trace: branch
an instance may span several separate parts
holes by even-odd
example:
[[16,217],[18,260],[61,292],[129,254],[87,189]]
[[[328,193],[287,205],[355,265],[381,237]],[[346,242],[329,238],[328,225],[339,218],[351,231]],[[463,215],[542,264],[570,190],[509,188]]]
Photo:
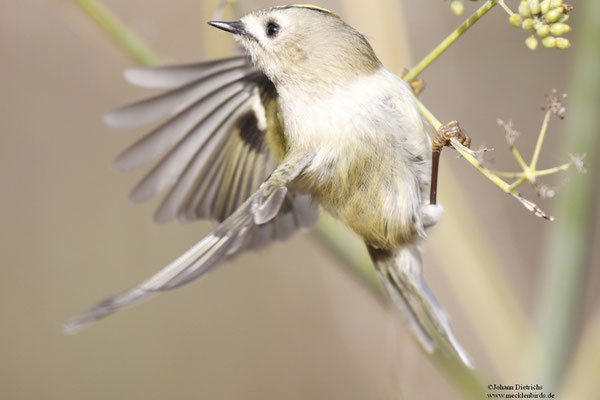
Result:
[[105,7],[99,1],[89,0],[74,0],[82,9],[98,23],[119,46],[139,64],[146,66],[158,64],[161,62],[161,58],[155,53],[124,25]]
[[422,60],[414,67],[403,76],[403,79],[407,81],[411,81],[418,77],[426,68],[442,54],[460,37],[473,25],[490,10],[497,4],[499,0],[488,0],[470,17],[437,46]]

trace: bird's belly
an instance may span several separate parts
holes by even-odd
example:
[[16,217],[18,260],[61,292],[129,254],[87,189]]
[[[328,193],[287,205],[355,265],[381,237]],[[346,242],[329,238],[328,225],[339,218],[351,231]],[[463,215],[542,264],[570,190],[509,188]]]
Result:
[[293,91],[286,87],[278,88],[281,99],[281,110],[285,128],[286,139],[290,146],[290,151],[300,154],[315,153],[315,157],[298,181],[300,189],[311,194],[313,198],[345,223],[373,247],[393,249],[412,239],[416,231],[415,224],[419,222],[422,183],[427,179],[427,162],[430,146],[411,94],[406,84],[382,68],[378,73],[363,77],[324,96],[313,96],[303,95],[301,90]]
[[337,157],[329,157],[325,163],[309,169],[298,181],[299,188],[311,194],[315,200],[364,239],[367,244],[377,248],[394,249],[412,239],[416,231],[414,225],[415,213],[419,208],[421,197],[410,188],[415,185],[413,176],[406,176],[405,159],[389,160],[396,155],[355,148],[349,152],[345,152]]

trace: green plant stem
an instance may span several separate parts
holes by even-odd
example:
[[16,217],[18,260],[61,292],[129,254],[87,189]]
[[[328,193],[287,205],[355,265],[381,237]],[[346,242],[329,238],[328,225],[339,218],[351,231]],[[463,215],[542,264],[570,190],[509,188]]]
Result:
[[498,4],[511,16],[515,14],[510,8],[506,5],[504,0],[499,0]]
[[[499,4],[500,0],[488,0],[470,17],[447,37],[437,46],[420,62],[403,76],[403,80],[410,81],[416,78],[434,61],[442,54],[461,36],[482,17],[497,4]],[[517,195],[518,193],[514,191],[515,187],[521,184],[521,182],[516,185],[510,185],[493,172],[482,166],[469,150],[463,147],[457,140],[453,139],[451,144],[461,155],[466,160],[485,176],[505,192],[510,194]],[[424,116],[432,125],[438,131],[442,125],[441,122],[427,109],[420,100],[416,99],[417,104],[421,112]],[[525,168],[527,167],[517,150],[512,146],[515,156],[519,162]]]
[[509,192],[514,192],[514,189],[519,186],[527,180],[524,176],[519,177],[516,181],[509,185]]
[[529,169],[528,168],[528,166],[522,157],[520,153],[513,143],[512,143],[508,146],[510,146],[510,149],[516,160],[523,170]]
[[502,178],[506,178],[508,179],[513,178],[517,178],[521,176],[522,174],[522,172],[504,172],[494,171],[494,174]]
[[[510,187],[508,183],[504,181],[498,176],[480,164],[479,162],[468,149],[461,145],[456,139],[452,139],[451,144],[459,153],[464,158],[480,172],[506,193],[516,194]],[[418,107],[423,116],[428,120],[437,131],[442,127],[442,123],[429,111],[419,99],[415,99]]]
[[[536,168],[548,125],[550,114],[549,110],[545,116],[530,165],[527,164],[514,144],[510,144],[510,149],[523,171],[522,173],[495,173],[482,166],[472,152],[463,146],[455,139],[451,139],[451,144],[460,154],[466,160],[504,192],[520,198],[519,193],[514,190],[526,181],[533,183],[538,175]],[[506,4],[501,0],[490,0],[485,3],[470,17],[437,46],[420,62],[402,77],[407,83],[416,78],[451,45],[476,22],[498,3],[507,10]],[[442,124],[423,104],[420,100],[415,97],[417,105],[423,115],[438,132]],[[510,185],[501,178],[519,178]],[[545,175],[550,174],[552,169],[544,170]],[[536,207],[541,212],[535,214],[541,216],[545,214]]]
[[549,109],[545,114],[541,129],[537,141],[529,168],[534,171],[535,171],[543,143],[547,130],[549,119],[551,115],[551,111]]
[[422,60],[402,77],[407,81],[410,81],[414,79],[418,76],[434,61],[442,54],[475,23],[497,4],[499,0],[488,0],[470,17],[447,37],[437,46]]
[[537,308],[541,338],[541,352],[534,356],[532,377],[550,391],[556,388],[559,384],[572,348],[582,312],[583,290],[590,265],[591,254],[595,244],[593,240],[595,217],[598,211],[598,189],[600,161],[597,155],[600,150],[600,115],[598,111],[600,107],[600,38],[600,1],[588,0],[578,4],[580,18],[569,92],[569,106],[563,142],[559,147],[596,155],[587,159],[587,174],[574,176],[569,183],[569,187],[554,202],[557,222],[553,225],[543,253],[543,266]]
[[[563,171],[568,170],[572,165],[572,163],[566,163],[555,167],[542,170],[536,170],[534,173],[536,178],[537,177],[554,174]],[[494,171],[494,174],[500,177],[505,178],[520,178],[525,176],[525,172],[521,171],[522,172],[510,172]]]
[[135,59],[139,64],[147,66],[161,63],[161,58],[142,42],[105,7],[100,2],[93,0],[74,0],[77,4],[103,28],[108,34],[112,38],[118,43],[120,47],[124,48],[125,52]]
[[537,170],[536,172],[536,176],[543,176],[553,174],[569,169],[572,165],[572,163],[566,163],[559,166],[542,170]]

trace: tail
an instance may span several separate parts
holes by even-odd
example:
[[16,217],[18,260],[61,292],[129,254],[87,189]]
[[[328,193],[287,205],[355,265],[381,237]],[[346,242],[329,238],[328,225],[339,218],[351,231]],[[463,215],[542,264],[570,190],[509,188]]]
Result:
[[388,294],[392,300],[404,313],[408,320],[411,330],[424,349],[429,353],[433,353],[439,345],[440,340],[445,341],[468,368],[473,369],[474,365],[472,359],[458,342],[453,334],[448,316],[436,299],[423,277],[421,255],[419,249],[415,243],[404,247],[397,251],[392,251],[377,249],[368,246],[368,250],[375,265],[378,274]]

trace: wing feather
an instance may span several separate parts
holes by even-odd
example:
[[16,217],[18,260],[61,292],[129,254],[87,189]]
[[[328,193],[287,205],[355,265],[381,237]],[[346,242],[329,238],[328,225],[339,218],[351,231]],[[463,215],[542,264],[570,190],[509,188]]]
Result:
[[[212,219],[216,219],[213,212],[212,207],[213,201],[219,188],[217,185],[223,172],[226,153],[223,149],[216,156],[215,162],[207,165],[208,169],[207,173],[202,175],[198,185],[192,193],[191,200],[186,203],[182,206],[178,217],[186,221],[192,221],[198,218]],[[197,208],[190,205],[192,202],[198,205]]]
[[[158,292],[173,289],[189,283],[210,271],[224,259],[235,255],[242,249],[248,247],[248,243],[254,241],[254,234],[258,227],[254,214],[268,204],[279,204],[283,215],[288,214],[292,207],[284,203],[273,202],[271,194],[279,191],[283,187],[287,187],[302,171],[312,158],[305,157],[301,159],[290,159],[287,164],[281,166],[232,214],[222,222],[208,235],[191,248],[160,271],[136,287],[102,302],[86,313],[72,319],[64,326],[64,330],[69,333],[75,333],[91,323],[112,313],[122,308],[136,303],[149,297]],[[277,222],[276,220],[265,221],[265,229],[261,235],[265,235],[267,240],[271,238],[277,224],[287,227],[289,221]]]
[[251,66],[244,68],[235,68],[218,72],[187,84],[183,86],[154,97],[125,106],[106,114],[104,119],[107,124],[113,128],[122,129],[130,129],[153,123],[163,118],[171,116],[184,109],[201,97],[214,92],[234,82],[247,79],[249,75],[256,74],[255,69]]
[[182,215],[178,215],[182,210],[182,205],[188,195],[188,193],[198,180],[202,182],[207,182],[211,181],[212,176],[222,165],[221,161],[224,155],[223,150],[226,144],[228,138],[223,134],[228,126],[222,126],[209,141],[206,145],[201,148],[178,179],[176,183],[165,197],[154,215],[157,222],[166,222],[174,218],[179,216],[181,221],[186,222],[190,222],[196,219],[192,217],[186,218]]
[[[117,170],[127,171],[157,160],[132,191],[130,197],[134,202],[143,202],[163,191],[167,192],[154,215],[156,222],[166,222],[175,219],[183,223],[205,218],[220,223],[235,212],[273,171],[276,163],[267,143],[266,132],[279,132],[282,126],[268,126],[274,122],[266,117],[266,109],[273,110],[272,103],[277,101],[277,93],[273,84],[251,64],[248,57],[240,56],[210,62],[147,68],[132,68],[125,73],[127,80],[136,85],[148,88],[170,90],[151,98],[119,108],[106,116],[106,120],[112,127],[129,128],[165,119],[160,124],[121,153],[113,163]],[[306,196],[290,191],[285,200],[285,217],[280,221],[276,217],[274,225],[267,223],[252,231],[262,237],[256,242],[261,245],[271,240],[289,236],[293,231],[313,223],[318,213]],[[254,239],[246,239],[231,248],[238,249],[253,248]]]
[[142,180],[134,189],[131,194],[131,199],[136,202],[142,202],[147,200],[176,182],[183,171],[198,149],[203,147],[207,141],[216,136],[210,134],[217,130],[220,126],[225,125],[222,129],[227,130],[235,121],[236,112],[239,108],[250,95],[246,92],[241,92],[229,99],[204,120],[180,141],[179,145],[170,151],[168,155],[159,162]]
[[253,152],[248,151],[247,146],[241,142],[238,146],[237,155],[233,155],[231,156],[237,159],[234,165],[232,164],[230,177],[229,181],[232,187],[238,188],[238,190],[230,190],[226,191],[227,195],[224,201],[220,205],[221,210],[220,214],[224,217],[231,214],[238,208],[241,191],[241,187],[240,185],[241,179],[244,169],[250,167],[247,164],[248,158]]
[[144,165],[156,158],[163,155],[170,150],[201,121],[208,116],[227,100],[242,92],[247,84],[242,82],[236,82],[223,88],[219,91],[202,98],[150,132],[130,146],[117,157],[113,165],[118,170],[122,172],[128,171]]
[[186,64],[136,68],[127,69],[124,74],[127,81],[132,84],[141,87],[152,89],[171,89],[180,87],[192,82],[212,75],[222,71],[235,68],[246,67],[248,63],[245,56],[236,56],[229,58],[205,62]]

